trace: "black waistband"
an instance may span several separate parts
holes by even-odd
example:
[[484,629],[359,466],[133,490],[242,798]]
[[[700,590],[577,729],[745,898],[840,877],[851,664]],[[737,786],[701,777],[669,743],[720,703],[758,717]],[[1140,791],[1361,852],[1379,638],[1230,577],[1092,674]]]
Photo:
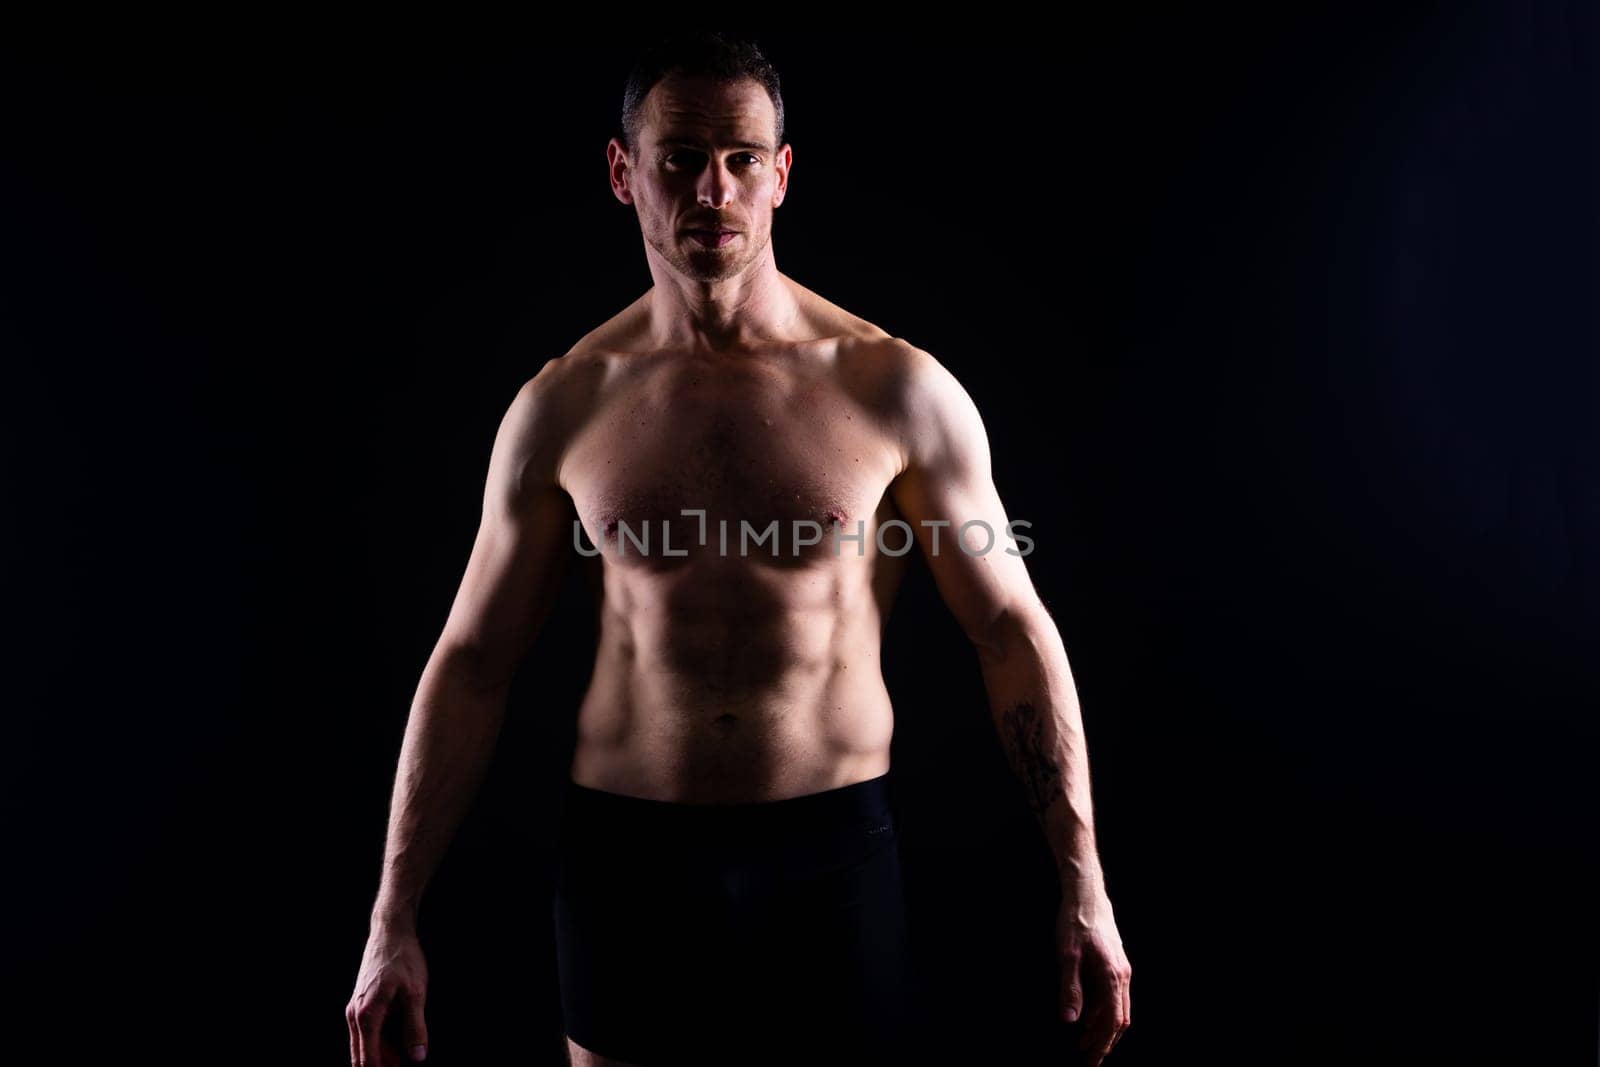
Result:
[[568,780],[566,784],[565,817],[568,822],[604,823],[614,827],[626,827],[630,833],[676,836],[717,835],[727,832],[756,831],[769,834],[870,820],[881,820],[892,814],[889,772],[880,776],[819,792],[772,800],[721,804],[669,802],[596,789]]

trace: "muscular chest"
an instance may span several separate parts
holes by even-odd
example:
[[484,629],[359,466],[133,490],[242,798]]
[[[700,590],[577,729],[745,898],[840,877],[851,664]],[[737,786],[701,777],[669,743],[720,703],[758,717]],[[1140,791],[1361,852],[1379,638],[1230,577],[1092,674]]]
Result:
[[[625,380],[576,440],[566,463],[575,504],[591,543],[613,545],[626,536],[628,549],[638,549],[642,533],[658,556],[669,542],[673,551],[771,554],[775,548],[789,558],[814,554],[830,544],[833,526],[852,534],[860,521],[869,538],[893,468],[893,447],[839,383],[825,373],[766,368],[725,370],[666,365]],[[801,543],[820,532],[823,546],[812,548]],[[756,534],[775,538],[749,547]]]

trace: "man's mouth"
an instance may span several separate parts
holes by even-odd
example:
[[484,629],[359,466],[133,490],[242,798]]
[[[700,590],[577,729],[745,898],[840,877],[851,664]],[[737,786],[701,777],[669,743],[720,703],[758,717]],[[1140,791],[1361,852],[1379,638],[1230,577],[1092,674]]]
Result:
[[692,238],[703,247],[710,248],[719,248],[726,244],[738,235],[737,231],[719,229],[692,229],[687,231]]

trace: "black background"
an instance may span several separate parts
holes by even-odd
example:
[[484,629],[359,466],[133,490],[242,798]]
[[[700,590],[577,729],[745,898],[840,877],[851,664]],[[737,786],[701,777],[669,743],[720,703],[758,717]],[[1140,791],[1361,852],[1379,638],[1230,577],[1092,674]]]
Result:
[[[1030,572],[1062,631],[1084,704],[1102,860],[1133,973],[1133,1024],[1110,1062],[1346,1063],[1408,1054],[1438,1062],[1593,1062],[1597,1029],[1595,717],[1600,695],[1600,441],[1597,437],[1594,8],[1585,4],[1492,5],[1171,14],[912,34],[756,32],[783,76],[795,168],[774,236],[781,271],[945,361],[984,412],[1007,513],[1034,523]],[[453,31],[165,27],[7,38],[0,157],[8,640],[6,1045],[54,1047],[57,1061],[340,1063],[405,715],[470,550],[493,431],[519,384],[650,284],[634,214],[610,195],[602,164],[632,48],[647,32]],[[893,758],[907,882],[945,1050],[982,1048],[987,1062],[1062,1063],[1071,1035],[1054,1026],[1053,868],[993,733],[975,659],[918,563],[891,619],[884,667],[898,712]],[[433,1063],[558,1062],[561,1029],[548,910],[553,815],[589,663],[591,609],[575,576],[520,677],[490,778],[434,880],[422,913]]]

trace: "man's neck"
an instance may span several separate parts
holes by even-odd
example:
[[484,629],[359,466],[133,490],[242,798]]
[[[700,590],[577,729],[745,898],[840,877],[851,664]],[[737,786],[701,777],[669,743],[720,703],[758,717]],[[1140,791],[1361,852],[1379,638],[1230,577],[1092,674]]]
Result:
[[656,283],[647,295],[651,336],[657,347],[718,352],[735,352],[769,342],[795,339],[800,312],[799,301],[791,283],[779,273],[769,251],[745,273],[711,283],[687,278],[666,266],[652,264]]

